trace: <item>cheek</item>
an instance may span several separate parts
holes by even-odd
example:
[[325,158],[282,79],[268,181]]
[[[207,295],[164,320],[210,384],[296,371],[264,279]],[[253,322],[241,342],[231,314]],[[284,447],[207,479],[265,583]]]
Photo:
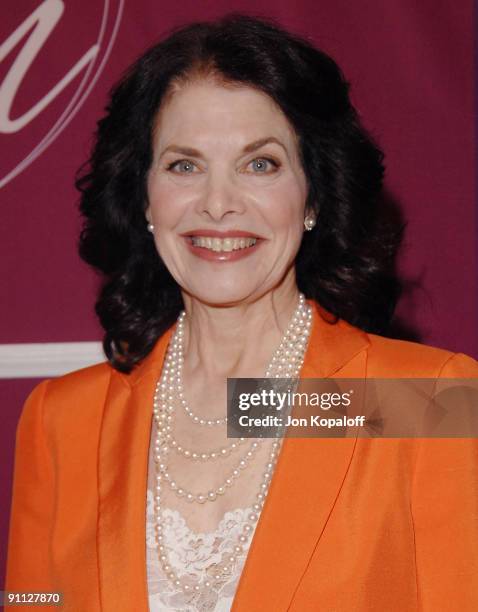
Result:
[[271,226],[285,233],[294,233],[301,232],[305,209],[305,189],[296,181],[291,180],[277,185],[273,189],[269,191],[265,204],[264,211]]
[[169,228],[174,226],[180,219],[184,206],[183,199],[176,186],[169,181],[163,180],[153,180],[148,183],[148,195],[150,211],[154,225],[158,225],[158,230]]

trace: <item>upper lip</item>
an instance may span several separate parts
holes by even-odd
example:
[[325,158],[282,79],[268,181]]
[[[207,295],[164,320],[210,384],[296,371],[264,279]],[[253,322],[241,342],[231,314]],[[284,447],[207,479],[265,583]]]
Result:
[[196,236],[215,237],[219,238],[238,237],[249,237],[259,239],[262,237],[252,232],[241,230],[232,230],[222,231],[203,228],[205,229],[198,229],[185,232],[180,235],[186,237]]

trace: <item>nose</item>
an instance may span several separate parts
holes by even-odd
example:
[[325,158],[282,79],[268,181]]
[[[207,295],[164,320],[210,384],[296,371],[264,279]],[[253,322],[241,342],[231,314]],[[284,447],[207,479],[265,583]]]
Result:
[[236,184],[233,177],[224,172],[218,171],[210,172],[204,187],[204,190],[199,199],[197,210],[202,216],[206,216],[215,221],[221,221],[224,217],[232,215],[239,215],[245,212],[245,206],[244,195],[239,185]]

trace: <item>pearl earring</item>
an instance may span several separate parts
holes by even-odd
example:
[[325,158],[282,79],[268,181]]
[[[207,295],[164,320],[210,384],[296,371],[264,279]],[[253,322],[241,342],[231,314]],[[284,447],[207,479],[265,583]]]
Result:
[[306,216],[304,220],[304,226],[306,231],[311,231],[314,227],[316,223],[315,218],[311,216]]
[[152,233],[154,232],[154,225],[150,223],[147,226],[148,231]]

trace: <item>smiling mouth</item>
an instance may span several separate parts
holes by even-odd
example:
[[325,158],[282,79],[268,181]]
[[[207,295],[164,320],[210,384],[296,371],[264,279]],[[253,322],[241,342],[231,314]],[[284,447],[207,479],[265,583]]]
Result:
[[229,237],[221,239],[221,238],[205,236],[190,236],[189,238],[193,246],[202,248],[216,252],[230,252],[249,248],[255,245],[257,241],[257,238],[249,237]]

